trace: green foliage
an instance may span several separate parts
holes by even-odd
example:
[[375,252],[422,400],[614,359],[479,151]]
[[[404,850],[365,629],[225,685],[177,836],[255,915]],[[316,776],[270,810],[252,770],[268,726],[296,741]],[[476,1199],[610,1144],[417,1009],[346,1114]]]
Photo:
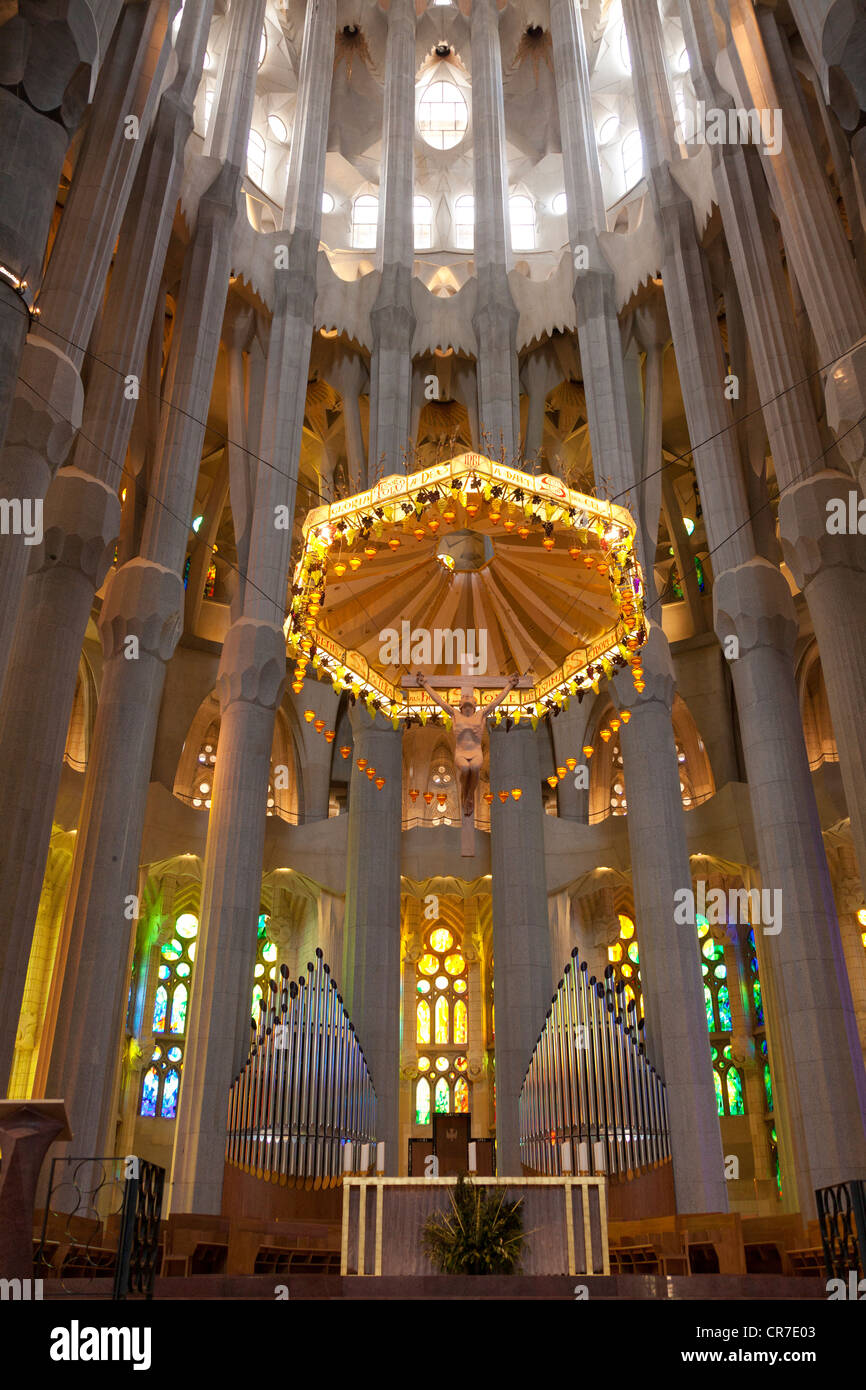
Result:
[[519,1268],[525,1240],[521,1209],[522,1199],[508,1201],[506,1189],[486,1189],[475,1185],[464,1175],[460,1175],[455,1189],[449,1192],[451,1211],[434,1213],[426,1221],[421,1232],[422,1248],[442,1274],[512,1274]]

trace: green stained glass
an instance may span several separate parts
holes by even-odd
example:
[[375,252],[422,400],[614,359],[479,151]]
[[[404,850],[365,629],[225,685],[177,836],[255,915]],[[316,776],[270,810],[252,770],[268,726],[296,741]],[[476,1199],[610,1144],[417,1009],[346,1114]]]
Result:
[[184,948],[181,942],[174,938],[173,940],[164,944],[161,949],[161,954],[164,959],[170,961],[174,961],[179,959],[183,953]]
[[772,1081],[768,1062],[764,1061],[763,1071],[766,1103],[768,1113],[772,1113],[774,1106],[772,1085]]
[[630,960],[635,964],[639,964],[639,952],[638,943],[635,941],[631,941],[628,946],[627,953]]
[[725,964],[719,964],[714,967],[714,973],[716,978],[721,980],[726,979],[727,970]]
[[277,958],[277,947],[273,943],[269,942],[263,947],[262,954],[263,960],[269,963],[275,962]]
[[252,1005],[251,1012],[253,1017],[258,1022],[261,1010],[262,996],[262,985],[256,984],[253,990],[252,999]]
[[449,1088],[447,1080],[442,1076],[436,1081],[434,1104],[436,1113],[449,1113]]
[[416,1085],[416,1124],[421,1125],[427,1125],[430,1121],[430,1088],[429,1083],[423,1076]]
[[268,920],[267,914],[261,914],[258,919],[258,924],[257,935],[259,939],[266,935]]
[[718,1072],[714,1069],[713,1073],[715,1086],[718,1113],[720,1117],[724,1115],[724,1106],[722,1084],[721,1079]]
[[760,980],[756,979],[752,983],[752,991],[755,1017],[758,1024],[762,1024],[764,1020],[763,1010],[762,995]]
[[709,930],[709,924],[706,918],[698,914],[696,918],[699,938],[704,938],[707,934]]
[[185,963],[181,963],[176,966],[176,973],[179,978],[187,978],[190,974],[190,966]]
[[728,989],[727,985],[724,984],[719,987],[717,997],[719,1014],[720,1026],[723,1031],[730,1031],[732,1027],[730,1010]]
[[740,1075],[736,1067],[732,1066],[727,1069],[726,1080],[729,1114],[734,1115],[741,1115],[745,1113],[742,1082]]
[[705,984],[704,989],[704,997],[706,1010],[708,1030],[710,1032],[715,1031],[715,1020],[712,996],[709,989]]

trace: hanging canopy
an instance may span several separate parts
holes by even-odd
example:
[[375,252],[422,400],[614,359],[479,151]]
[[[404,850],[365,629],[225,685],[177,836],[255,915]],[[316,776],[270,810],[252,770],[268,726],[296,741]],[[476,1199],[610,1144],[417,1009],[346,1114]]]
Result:
[[303,525],[304,549],[294,575],[291,609],[286,622],[287,645],[297,659],[296,680],[304,677],[308,662],[396,718],[433,712],[434,703],[414,679],[419,669],[446,699],[456,699],[468,682],[481,692],[500,687],[512,672],[523,678],[502,704],[510,712],[543,713],[626,662],[638,663],[645,636],[642,576],[632,548],[636,524],[626,509],[570,490],[558,477],[532,475],[472,453],[412,474],[388,476],[368,491],[311,511]]

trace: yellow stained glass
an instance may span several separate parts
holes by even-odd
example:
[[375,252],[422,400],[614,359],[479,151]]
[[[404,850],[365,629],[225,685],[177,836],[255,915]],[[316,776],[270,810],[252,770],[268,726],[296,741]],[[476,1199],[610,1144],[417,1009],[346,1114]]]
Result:
[[416,1042],[424,1044],[430,1044],[430,1006],[426,998],[418,1001],[416,1012]]
[[451,932],[444,928],[437,928],[431,933],[430,940],[430,944],[433,951],[440,952],[445,952],[449,950],[453,943],[454,938]]
[[620,934],[621,939],[630,940],[634,935],[635,930],[634,923],[624,914],[619,914],[619,920],[621,929]]
[[443,1056],[436,1057],[436,1069],[441,1072],[447,1071],[449,1066],[448,1058]]
[[422,1056],[418,1058],[418,1066],[419,1070],[424,1071],[428,1070],[430,1066],[430,1057]]
[[608,948],[608,957],[610,962],[618,962],[622,959],[623,951],[622,946],[620,942],[617,942]]
[[629,978],[632,974],[632,966],[627,963],[623,963],[621,967],[621,975],[625,978]]
[[459,1114],[467,1114],[469,1110],[469,1102],[468,1083],[464,1077],[460,1077],[456,1082],[454,1088],[454,1111]]
[[418,969],[423,975],[432,976],[440,969],[438,957],[429,953],[422,956],[418,964]]
[[450,975],[455,976],[461,974],[465,967],[465,960],[463,956],[458,953],[456,953],[446,957],[444,964],[446,970]]
[[441,995],[436,999],[435,1010],[435,1042],[439,1045],[446,1045],[449,1041],[449,1007],[447,998]]
[[467,988],[467,982],[462,979],[454,981],[453,987],[456,994],[462,994],[466,992]]
[[186,913],[179,916],[175,924],[175,929],[180,937],[188,939],[196,936],[198,928],[198,919],[192,914]]
[[454,1043],[465,1045],[468,1040],[468,1022],[467,1007],[464,1000],[459,999],[455,1002],[454,1009]]

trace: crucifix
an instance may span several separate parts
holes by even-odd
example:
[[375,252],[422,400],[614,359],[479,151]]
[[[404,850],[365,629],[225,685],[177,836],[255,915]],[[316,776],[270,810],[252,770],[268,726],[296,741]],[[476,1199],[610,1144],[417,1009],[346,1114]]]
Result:
[[479,709],[475,699],[475,686],[496,688],[500,682],[488,679],[441,678],[435,682],[447,688],[459,685],[461,692],[459,704],[456,708],[448,703],[436,692],[431,681],[419,671],[414,680],[410,677],[401,682],[405,687],[412,683],[425,690],[432,700],[446,713],[451,716],[455,740],[455,767],[459,776],[462,815],[461,830],[461,857],[474,857],[474,799],[483,760],[482,741],[485,720],[518,684],[531,684],[514,673],[492,701]]

